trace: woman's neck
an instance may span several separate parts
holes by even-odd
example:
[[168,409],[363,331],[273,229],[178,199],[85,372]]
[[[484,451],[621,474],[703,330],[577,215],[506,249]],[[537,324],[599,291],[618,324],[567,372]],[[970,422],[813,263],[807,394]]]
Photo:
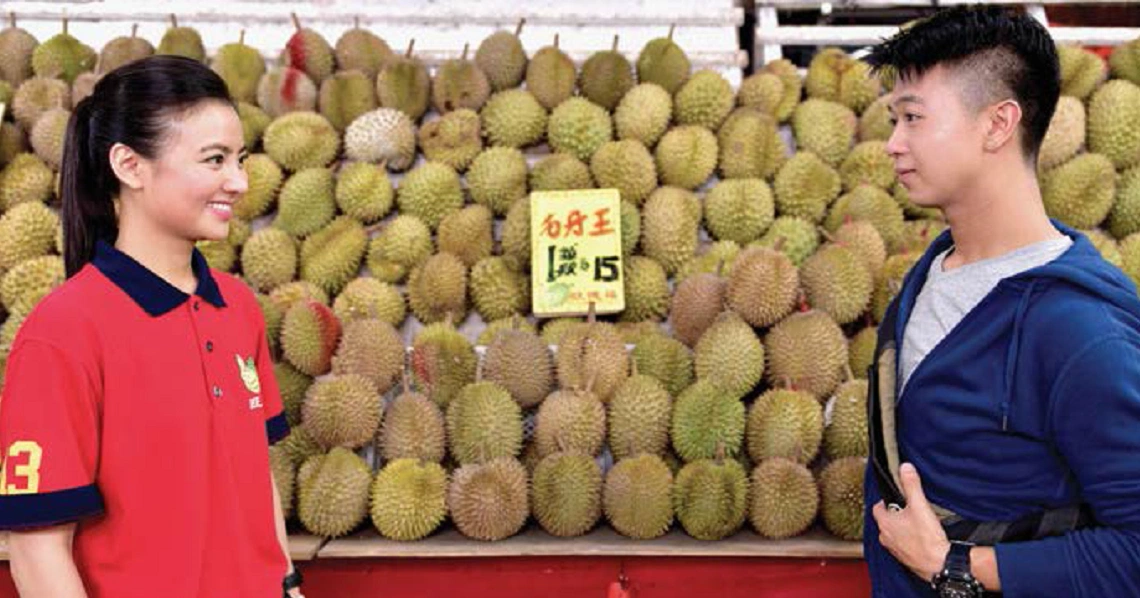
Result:
[[140,219],[131,219],[126,209],[120,216],[120,225],[115,247],[175,287],[188,294],[193,294],[197,287],[197,279],[190,264],[194,243],[183,239],[173,238],[149,227]]

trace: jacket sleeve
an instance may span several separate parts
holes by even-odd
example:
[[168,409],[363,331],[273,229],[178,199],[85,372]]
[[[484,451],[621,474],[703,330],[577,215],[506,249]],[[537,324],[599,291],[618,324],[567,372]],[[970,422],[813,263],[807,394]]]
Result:
[[1140,343],[1120,336],[1100,338],[1074,355],[1060,371],[1050,399],[1049,426],[1059,455],[1067,462],[1081,490],[1083,500],[1091,506],[1099,526],[1052,538],[1025,543],[997,544],[996,553],[1003,594],[1008,597],[1089,596],[1140,596]]

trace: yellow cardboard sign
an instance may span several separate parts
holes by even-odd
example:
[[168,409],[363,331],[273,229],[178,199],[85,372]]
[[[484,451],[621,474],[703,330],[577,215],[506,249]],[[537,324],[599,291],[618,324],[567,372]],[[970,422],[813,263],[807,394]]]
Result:
[[617,189],[592,189],[573,191],[536,192],[531,194],[532,304],[534,314],[539,317],[549,317],[586,314],[592,302],[596,314],[617,313],[625,309],[621,242],[620,195]]

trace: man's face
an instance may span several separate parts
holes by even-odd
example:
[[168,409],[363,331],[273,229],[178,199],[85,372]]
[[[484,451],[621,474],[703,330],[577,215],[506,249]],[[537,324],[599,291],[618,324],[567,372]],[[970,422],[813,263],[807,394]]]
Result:
[[974,183],[986,157],[984,147],[986,126],[982,117],[963,103],[962,78],[942,65],[938,65],[919,76],[899,80],[890,95],[889,107],[895,126],[886,148],[894,160],[899,180],[907,189],[911,200],[919,206],[944,208]]

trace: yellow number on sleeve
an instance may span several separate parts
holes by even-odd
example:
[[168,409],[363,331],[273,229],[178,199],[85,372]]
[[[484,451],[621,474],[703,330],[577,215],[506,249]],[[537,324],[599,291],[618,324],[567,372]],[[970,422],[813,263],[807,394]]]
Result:
[[[8,460],[27,454],[27,463],[23,465],[15,465],[13,469],[13,476],[18,479],[23,478],[25,482],[24,487],[20,488],[16,483],[8,484],[5,479],[3,486],[7,495],[28,494],[34,494],[38,492],[40,480],[39,472],[42,460],[42,448],[35,441],[17,441],[11,445],[8,451]],[[5,474],[7,468],[5,464]]]

